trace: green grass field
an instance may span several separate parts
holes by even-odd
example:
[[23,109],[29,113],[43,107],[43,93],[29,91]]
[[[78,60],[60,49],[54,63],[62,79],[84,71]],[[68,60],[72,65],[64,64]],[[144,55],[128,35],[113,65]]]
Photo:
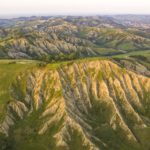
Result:
[[6,110],[5,106],[6,106],[5,104],[9,101],[11,100],[10,91],[11,90],[10,87],[11,85],[19,74],[19,73],[24,72],[33,68],[35,68],[37,62],[36,61],[22,60],[0,60],[0,120],[2,119],[5,114],[5,110]]
[[129,56],[136,55],[140,55],[148,57],[150,57],[150,50],[142,50],[140,51],[133,51],[128,53],[116,55],[112,56],[112,58],[128,58]]

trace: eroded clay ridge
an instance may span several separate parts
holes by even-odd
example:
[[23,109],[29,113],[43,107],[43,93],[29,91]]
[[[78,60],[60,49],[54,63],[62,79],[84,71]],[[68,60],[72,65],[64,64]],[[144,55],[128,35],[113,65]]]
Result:
[[[134,143],[140,143],[140,137],[135,133],[135,128],[146,128],[150,126],[150,117],[148,104],[150,100],[150,79],[141,75],[126,70],[107,60],[95,60],[91,61],[87,61],[70,64],[60,68],[57,70],[45,68],[39,69],[33,72],[28,72],[26,75],[22,74],[16,79],[16,83],[12,87],[12,98],[13,100],[8,103],[6,116],[1,123],[0,130],[3,133],[8,136],[12,126],[20,119],[31,116],[32,112],[40,110],[38,118],[40,122],[37,126],[38,129],[37,134],[45,134],[55,123],[60,125],[57,131],[52,137],[57,140],[55,149],[61,147],[65,147],[65,149],[71,149],[70,141],[74,140],[74,133],[76,132],[80,135],[81,145],[79,145],[87,149],[91,149],[95,150],[102,149],[108,149],[116,146],[112,139],[113,138],[120,140],[130,141]],[[107,137],[107,134],[111,134],[111,136]],[[23,82],[26,84],[22,86]]]

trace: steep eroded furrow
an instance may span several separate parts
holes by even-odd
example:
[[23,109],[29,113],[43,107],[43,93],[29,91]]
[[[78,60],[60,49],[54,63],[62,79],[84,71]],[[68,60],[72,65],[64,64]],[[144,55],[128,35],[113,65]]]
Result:
[[[142,137],[137,133],[137,129],[144,130],[148,130],[150,126],[150,116],[149,107],[150,79],[127,70],[126,71],[109,60],[94,60],[86,61],[72,63],[62,66],[57,69],[53,69],[46,67],[39,68],[25,74],[20,74],[11,86],[11,99],[7,105],[7,113],[0,125],[0,132],[9,137],[13,137],[14,143],[18,144],[21,141],[25,142],[24,136],[32,140],[34,146],[41,141],[41,145],[49,147],[54,150],[58,149],[71,150],[81,149],[82,150],[121,150],[121,148],[127,150],[130,146],[130,149],[135,149],[140,150],[142,146]],[[39,140],[43,137],[45,141]],[[149,149],[146,146],[144,150]]]

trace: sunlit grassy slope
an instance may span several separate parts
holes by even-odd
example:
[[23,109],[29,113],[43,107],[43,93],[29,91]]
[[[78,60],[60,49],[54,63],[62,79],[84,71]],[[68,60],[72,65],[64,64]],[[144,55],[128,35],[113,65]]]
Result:
[[19,61],[15,60],[0,60],[0,119],[4,113],[5,109],[6,111],[5,104],[12,99],[10,97],[10,92],[11,88],[10,87],[13,82],[16,78],[19,73],[23,73],[24,71],[24,73],[29,70],[35,68],[37,62],[35,61],[17,60]]

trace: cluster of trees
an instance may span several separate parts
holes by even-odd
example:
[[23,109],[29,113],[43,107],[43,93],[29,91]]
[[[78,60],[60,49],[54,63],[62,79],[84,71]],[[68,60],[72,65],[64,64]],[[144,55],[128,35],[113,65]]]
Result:
[[8,137],[3,136],[5,135],[0,134],[0,150],[13,150],[13,139],[12,139]]
[[47,62],[56,62],[60,61],[73,60],[79,58],[79,54],[75,52],[74,53],[66,54],[61,53],[56,55],[43,55],[38,58],[39,60]]

